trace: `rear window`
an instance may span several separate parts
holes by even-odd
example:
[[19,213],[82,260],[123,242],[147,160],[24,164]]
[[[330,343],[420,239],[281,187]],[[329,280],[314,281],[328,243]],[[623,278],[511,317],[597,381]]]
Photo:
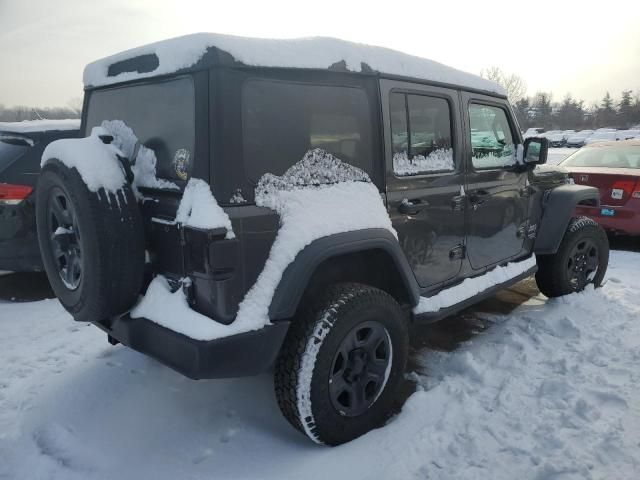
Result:
[[33,144],[32,140],[9,134],[0,134],[0,171],[1,171],[19,157],[25,153]]
[[154,151],[157,158],[157,177],[178,180],[183,180],[191,174],[195,139],[195,106],[193,81],[191,77],[183,77],[167,81],[92,91],[89,103],[87,117],[87,135],[92,127],[98,126],[105,120],[121,120],[131,128],[141,143]]
[[370,173],[372,169],[373,155],[373,141],[370,106],[364,90],[354,87],[304,84],[270,80],[254,79],[244,83],[242,97],[243,145],[243,157],[246,173],[250,181],[254,183],[266,172],[280,175],[301,159],[309,149],[322,148],[343,161]]
[[572,166],[577,167],[595,167],[618,168],[631,168],[636,169],[640,168],[640,146],[612,146],[610,147],[590,147],[584,148],[578,151],[565,160],[562,165],[566,167]]

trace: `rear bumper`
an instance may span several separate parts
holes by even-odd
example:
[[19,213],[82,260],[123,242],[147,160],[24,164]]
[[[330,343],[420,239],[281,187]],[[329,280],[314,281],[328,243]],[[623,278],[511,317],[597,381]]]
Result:
[[209,341],[196,340],[161,326],[145,318],[131,318],[128,314],[103,322],[96,322],[95,325],[105,331],[110,337],[135,350],[148,355],[191,379],[227,378],[254,375],[267,370],[274,364],[288,329],[290,322],[278,322],[258,330]]
[[[606,206],[596,207],[580,205],[576,207],[574,214],[578,216],[586,216],[596,221],[607,231],[631,235],[640,235],[640,209],[624,207],[612,207]],[[600,214],[602,208],[615,211],[614,216],[608,216]]]

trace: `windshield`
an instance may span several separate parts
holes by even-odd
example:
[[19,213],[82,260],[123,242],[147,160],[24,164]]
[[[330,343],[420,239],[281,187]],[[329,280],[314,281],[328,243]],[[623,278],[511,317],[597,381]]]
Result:
[[17,158],[25,153],[33,144],[32,140],[19,136],[8,134],[0,134],[0,171],[3,170]]
[[612,146],[606,147],[585,148],[578,151],[566,159],[561,165],[565,167],[595,167],[618,168],[627,168],[640,169],[640,146]]

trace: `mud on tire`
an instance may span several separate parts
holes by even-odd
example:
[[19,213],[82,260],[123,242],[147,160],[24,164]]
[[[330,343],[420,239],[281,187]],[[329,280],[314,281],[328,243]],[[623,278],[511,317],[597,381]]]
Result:
[[400,305],[387,293],[367,285],[345,283],[330,287],[321,299],[301,312],[292,323],[277,361],[275,372],[275,390],[280,409],[290,423],[317,443],[336,445],[352,440],[383,424],[390,414],[399,385],[404,375],[408,349],[407,318]]
[[601,285],[607,269],[609,256],[609,243],[604,229],[595,221],[586,217],[578,217],[571,220],[558,250],[554,255],[537,255],[538,270],[535,277],[539,290],[548,297],[556,297],[583,290],[590,283],[597,287]]
[[39,244],[44,266],[53,290],[65,309],[71,313],[75,320],[86,322],[98,321],[123,312],[133,305],[142,287],[144,268],[144,237],[142,219],[134,196],[128,184],[116,193],[109,193],[102,189],[96,193],[89,190],[75,168],[69,168],[57,160],[47,162],[43,168],[38,182],[36,205],[36,219]]

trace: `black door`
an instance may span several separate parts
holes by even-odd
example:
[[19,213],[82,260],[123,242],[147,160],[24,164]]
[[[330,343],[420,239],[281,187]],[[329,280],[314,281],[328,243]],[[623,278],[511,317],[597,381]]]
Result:
[[399,237],[399,241],[421,287],[434,286],[454,277],[460,272],[464,237],[464,199],[461,193],[464,178],[462,137],[454,132],[460,132],[459,111],[459,97],[457,91],[441,88],[424,86],[401,82],[382,80],[381,87],[384,121],[388,212]]
[[522,168],[519,150],[520,136],[515,127],[510,110],[506,103],[489,97],[463,93],[464,110],[466,118],[467,165],[466,190],[468,197],[467,220],[467,254],[472,268],[477,269],[493,265],[516,256],[522,251],[527,220],[529,193],[526,168]]

